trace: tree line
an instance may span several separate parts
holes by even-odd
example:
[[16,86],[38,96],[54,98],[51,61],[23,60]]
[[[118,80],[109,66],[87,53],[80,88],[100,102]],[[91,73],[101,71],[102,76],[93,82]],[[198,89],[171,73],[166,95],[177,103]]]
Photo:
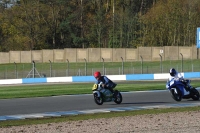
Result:
[[197,0],[20,0],[16,5],[11,8],[0,7],[0,51],[4,52],[12,50],[31,50],[52,49],[75,48],[135,48],[141,46],[190,46],[196,44],[196,30],[199,25],[200,27],[200,2]]

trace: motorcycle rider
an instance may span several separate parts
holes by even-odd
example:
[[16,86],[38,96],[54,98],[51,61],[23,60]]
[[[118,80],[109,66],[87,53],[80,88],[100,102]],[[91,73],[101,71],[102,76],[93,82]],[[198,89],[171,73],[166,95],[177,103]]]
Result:
[[108,89],[113,93],[114,93],[113,88],[115,88],[117,84],[112,81],[106,76],[104,75],[103,77],[99,71],[95,71],[97,72],[94,72],[94,76],[97,81],[96,80],[96,84],[98,84],[102,82],[102,84],[101,84],[103,88]]
[[185,80],[181,74],[182,73],[180,73],[173,68],[172,67],[169,71],[171,77],[168,78],[170,79],[168,79],[166,87],[168,88],[169,86],[169,80],[170,82],[173,78],[178,81],[178,80],[182,82],[185,86],[186,91],[190,91],[189,90],[191,86],[189,85],[190,81],[191,80]]

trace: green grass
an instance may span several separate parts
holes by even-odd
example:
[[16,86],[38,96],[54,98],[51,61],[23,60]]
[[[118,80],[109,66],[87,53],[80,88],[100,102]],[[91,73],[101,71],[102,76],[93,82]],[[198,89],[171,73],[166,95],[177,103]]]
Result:
[[[43,97],[59,95],[80,94],[91,94],[92,92],[91,88],[92,90],[93,83],[78,83],[74,84],[55,84],[47,85],[49,84],[38,85],[34,85],[12,86],[1,86],[0,89],[0,99],[19,98],[23,98],[28,97],[26,98],[35,97]],[[56,122],[62,122],[80,120],[96,119],[101,118],[108,118],[126,116],[130,116],[148,114],[154,114],[172,112],[194,111],[200,110],[200,107],[190,107],[188,108],[179,108],[157,109],[151,109],[145,110],[120,112],[106,113],[89,114],[85,115],[69,116],[58,117],[48,118],[43,118],[19,120],[12,120],[0,121],[0,127],[18,126],[23,125],[27,125],[40,124]],[[116,88],[122,92],[129,91],[135,91],[156,90],[165,90],[165,81],[131,81],[129,82],[119,82]],[[200,82],[198,80],[194,80],[191,85],[195,87],[199,87],[200,86]]]
[[133,111],[118,112],[106,113],[85,114],[70,116],[57,117],[49,118],[42,118],[32,119],[18,120],[14,120],[0,121],[0,128],[4,127],[15,126],[28,125],[43,124],[52,123],[65,122],[81,120],[97,119],[102,118],[111,118],[115,117],[132,116],[148,114],[153,114],[166,113],[173,112],[198,111],[200,110],[200,107],[186,107],[184,108],[175,108],[157,109],[137,110]]
[[[88,63],[82,62],[69,62],[69,65],[67,62],[63,62],[61,63],[35,63],[35,67],[40,70],[43,69],[49,70],[51,65],[52,67],[52,69],[57,70],[65,69],[69,68],[67,67],[76,69],[83,68],[87,65],[87,68],[91,69],[92,68],[98,68],[96,69],[102,68],[103,62],[86,62]],[[15,63],[11,63],[7,64],[0,64],[0,72],[9,71],[15,71],[15,69],[22,70],[28,70],[30,71],[33,65],[32,63],[21,63],[13,64]],[[192,68],[192,63],[193,65],[193,67],[197,67],[199,71],[200,69],[199,59],[196,59],[192,60],[183,60],[183,69],[186,71]],[[162,61],[163,68],[168,68],[173,67],[177,68],[177,67],[181,69],[182,65],[182,60],[165,60],[167,61]],[[144,68],[149,67],[149,68],[154,67],[160,67],[161,63],[160,61],[143,61],[143,66]],[[123,64],[124,64],[124,67],[130,67],[141,68],[141,61],[135,61],[129,62],[131,61],[126,62],[126,60]],[[107,68],[117,68],[122,66],[122,63],[123,62],[104,62],[104,66]]]
[[[69,62],[69,65],[66,61],[61,63],[35,63],[35,66],[40,76],[45,75],[48,77],[56,77],[73,76],[80,75],[85,76],[85,74],[88,75],[93,75],[93,72],[99,70],[97,71],[101,71],[103,74],[103,67],[104,65],[105,74],[110,75],[118,75],[122,74],[122,62],[86,62],[88,63],[82,62]],[[124,70],[123,74],[137,74],[146,73],[150,74],[155,73],[168,73],[170,68],[173,67],[180,72],[200,72],[200,66],[199,59],[196,59],[192,60],[183,60],[183,65],[181,60],[170,60],[162,61],[162,70],[161,67],[161,62],[159,61],[143,61],[143,63],[140,61],[123,62],[123,70]],[[9,79],[22,78],[26,78],[31,70],[32,70],[33,64],[31,63],[21,63],[13,64],[15,63],[10,63],[8,64],[0,64],[0,79]],[[183,66],[183,71],[182,69]]]
[[[6,86],[1,86],[0,89],[0,99],[22,98],[39,97],[57,96],[61,95],[65,95],[84,94],[90,94],[92,93],[92,89],[93,83],[69,83],[67,84],[46,84],[34,85]],[[116,88],[118,90],[122,92],[135,91],[157,90],[164,90],[166,89],[165,86],[166,81],[127,81],[125,82],[119,82]],[[191,85],[195,87],[199,87],[200,86],[200,82],[197,80],[193,80],[195,81],[192,81]]]

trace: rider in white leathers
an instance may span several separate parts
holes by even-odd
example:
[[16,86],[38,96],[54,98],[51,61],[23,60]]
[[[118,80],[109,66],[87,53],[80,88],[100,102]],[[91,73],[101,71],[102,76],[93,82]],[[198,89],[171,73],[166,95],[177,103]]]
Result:
[[178,72],[173,68],[171,68],[169,72],[170,74],[170,78],[169,76],[166,86],[167,89],[169,86],[169,80],[170,82],[173,78],[178,81],[178,80],[184,83],[185,87],[186,85],[185,90],[186,88],[187,92],[190,87],[189,82],[190,84],[190,80],[185,80],[182,75],[182,74]]
[[180,80],[184,79],[181,73],[177,72],[174,68],[171,68],[169,72],[171,77],[169,77],[169,81],[170,80],[173,78],[176,80]]

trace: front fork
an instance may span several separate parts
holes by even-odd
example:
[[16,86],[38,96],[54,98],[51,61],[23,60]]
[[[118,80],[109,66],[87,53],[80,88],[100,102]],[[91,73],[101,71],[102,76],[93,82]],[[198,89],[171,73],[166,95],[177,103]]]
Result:
[[102,96],[101,95],[99,91],[93,91],[93,96],[96,92],[97,96],[98,97]]

